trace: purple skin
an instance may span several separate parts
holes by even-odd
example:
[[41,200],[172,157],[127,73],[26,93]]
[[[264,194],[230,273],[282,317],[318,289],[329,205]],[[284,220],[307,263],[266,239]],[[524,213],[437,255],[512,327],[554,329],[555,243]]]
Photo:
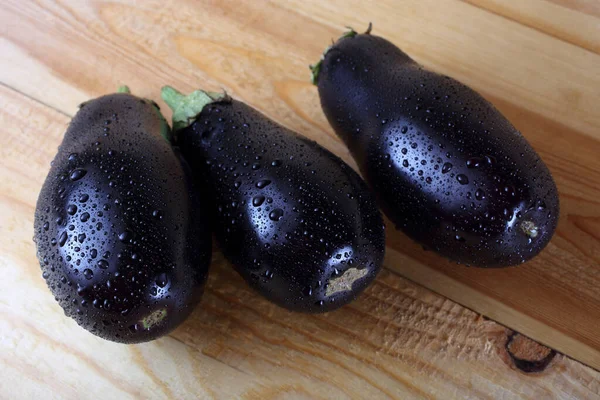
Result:
[[350,149],[366,180],[376,193],[381,207],[396,227],[417,242],[451,260],[478,267],[505,267],[522,263],[537,255],[549,242],[555,230],[559,214],[559,199],[555,183],[546,165],[519,131],[489,102],[470,88],[451,78],[427,70],[387,40],[367,33],[361,34],[350,31],[329,48],[319,62],[313,66],[313,82],[317,85],[323,110],[334,130]]
[[159,111],[152,102],[124,93],[118,93],[101,97],[85,103],[70,124],[38,198],[35,216],[35,237],[38,256],[45,280],[64,312],[84,328],[105,339],[125,343],[137,343],[151,340],[170,332],[186,318],[200,299],[211,256],[211,235],[205,206],[197,195],[189,167],[169,142],[169,128]]
[[354,170],[339,158],[313,141],[300,136],[276,123],[246,104],[221,95],[211,99],[206,92],[196,91],[185,99],[202,98],[193,113],[177,112],[184,96],[166,87],[163,92],[164,100],[175,109],[173,125],[181,128],[175,132],[178,144],[195,172],[208,179],[213,194],[216,236],[225,256],[250,285],[270,301],[290,310],[304,312],[324,312],[333,310],[350,302],[373,281],[381,267],[385,249],[383,221],[375,201],[366,184]]

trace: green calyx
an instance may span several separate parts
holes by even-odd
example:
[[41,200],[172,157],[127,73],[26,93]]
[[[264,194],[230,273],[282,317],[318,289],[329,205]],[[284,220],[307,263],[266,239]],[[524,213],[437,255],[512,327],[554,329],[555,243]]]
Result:
[[117,89],[117,93],[124,93],[131,94],[131,92],[128,86],[126,85],[122,85]]
[[[319,61],[314,64],[309,65],[309,69],[311,70],[311,82],[313,85],[317,85],[320,72],[322,67],[322,63],[326,55],[329,51],[335,44],[334,42],[324,50]],[[359,34],[351,27],[347,26],[348,31],[344,32],[338,39],[338,41],[345,38],[350,38],[354,37]],[[363,34],[370,34],[372,29],[372,23],[370,22],[367,29]]]
[[224,92],[222,93],[197,90],[186,96],[170,86],[164,86],[161,91],[161,96],[165,102],[173,112],[172,121],[174,133],[191,125],[206,106],[213,103],[222,102],[228,102],[232,99]]

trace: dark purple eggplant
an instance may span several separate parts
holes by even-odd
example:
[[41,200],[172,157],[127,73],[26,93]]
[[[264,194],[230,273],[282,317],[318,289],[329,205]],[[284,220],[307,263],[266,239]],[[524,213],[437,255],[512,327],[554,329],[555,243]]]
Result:
[[82,104],[81,108],[71,122],[39,195],[35,213],[35,241],[44,279],[66,314],[95,335],[117,342],[134,343],[152,340],[172,330],[186,318],[200,299],[211,256],[211,238],[207,206],[200,198],[188,165],[170,143],[170,129],[154,102],[133,96],[125,88],[125,93],[106,95]]
[[166,86],[163,90],[163,99],[174,109],[173,124],[177,143],[197,176],[206,177],[213,194],[216,236],[225,256],[252,287],[271,301],[290,310],[308,312],[323,312],[333,310],[353,300],[375,277],[381,266],[385,248],[383,221],[374,199],[365,183],[356,172],[339,158],[319,145],[279,125],[246,104],[233,100],[226,95],[197,91],[186,97]]
[[427,70],[387,40],[370,34],[370,28],[364,35],[350,31],[328,48],[319,62],[311,67],[324,112],[338,136],[344,140],[360,167],[364,177],[376,193],[383,210],[396,226],[417,242],[454,261],[480,267],[505,267],[525,262],[538,254],[549,242],[555,230],[559,214],[559,199],[555,183],[547,167],[528,142],[494,106],[475,91],[453,79]]

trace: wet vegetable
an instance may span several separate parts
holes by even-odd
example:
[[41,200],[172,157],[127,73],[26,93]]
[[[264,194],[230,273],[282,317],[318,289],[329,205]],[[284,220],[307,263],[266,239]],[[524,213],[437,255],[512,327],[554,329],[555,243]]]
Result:
[[375,191],[384,211],[393,222],[410,237],[451,260],[482,267],[502,267],[521,263],[535,256],[547,245],[555,230],[559,213],[559,202],[556,186],[547,167],[527,141],[494,106],[473,90],[451,78],[427,70],[387,40],[371,35],[370,29],[363,35],[351,30],[329,48],[320,61],[312,67],[314,82],[318,87],[322,107],[331,125],[348,146],[358,163],[367,181]]
[[207,208],[198,196],[188,166],[169,142],[170,130],[154,102],[133,96],[125,89],[125,93],[107,95],[82,104],[81,109],[72,120],[39,195],[35,215],[35,241],[44,279],[67,316],[74,318],[82,327],[105,339],[126,343],[142,342],[156,338],[170,331],[186,318],[200,298],[211,255],[211,235],[207,220]]
[[186,97],[166,86],[163,90],[163,99],[174,109],[173,122],[177,143],[197,174],[208,178],[214,197],[216,235],[224,254],[251,286],[276,304],[292,310],[308,312],[322,312],[335,309],[353,300],[375,277],[381,266],[385,249],[383,223],[374,199],[360,176],[340,159],[319,145],[279,125],[249,106],[222,94],[197,91]]

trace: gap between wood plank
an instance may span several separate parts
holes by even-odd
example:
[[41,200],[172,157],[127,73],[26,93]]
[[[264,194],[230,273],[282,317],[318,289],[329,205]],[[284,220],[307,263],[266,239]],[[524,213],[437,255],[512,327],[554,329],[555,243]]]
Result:
[[65,112],[46,103],[41,100],[31,96],[15,88],[4,82],[0,81],[0,86],[2,86],[6,88],[11,91],[15,92],[24,97],[56,112],[60,114],[69,118],[73,118],[73,116]]
[[529,24],[521,22],[517,19],[513,18],[497,12],[486,7],[475,3],[471,0],[458,0],[475,8],[504,19],[518,24],[522,26],[533,30],[546,36],[550,37],[566,44],[572,45],[592,54],[596,55],[600,55],[600,53],[574,42],[556,35],[544,30]]

